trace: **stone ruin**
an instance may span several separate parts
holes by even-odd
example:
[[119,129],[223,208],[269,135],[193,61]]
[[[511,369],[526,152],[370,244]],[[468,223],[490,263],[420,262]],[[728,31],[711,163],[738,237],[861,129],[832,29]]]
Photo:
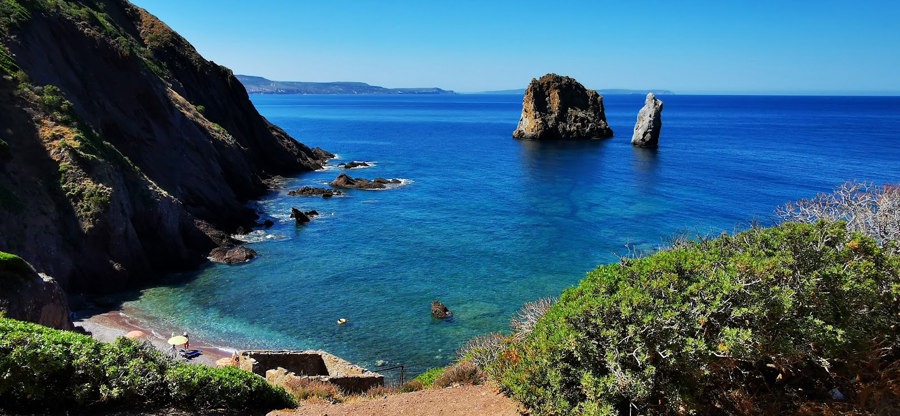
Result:
[[238,360],[238,367],[242,369],[268,378],[267,373],[272,373],[273,377],[292,372],[292,376],[333,383],[346,393],[362,393],[373,387],[384,385],[384,377],[324,351],[255,350],[239,351]]

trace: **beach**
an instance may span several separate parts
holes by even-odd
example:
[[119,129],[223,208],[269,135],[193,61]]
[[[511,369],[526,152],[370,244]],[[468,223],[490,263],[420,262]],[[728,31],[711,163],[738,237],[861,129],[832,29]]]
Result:
[[[144,333],[139,339],[145,340],[161,351],[168,353],[172,347],[166,342],[173,334],[181,336],[181,332],[177,332],[160,328],[150,328],[146,323],[129,316],[119,309],[105,312],[91,314],[83,313],[75,313],[79,316],[84,316],[84,319],[77,319],[73,322],[76,327],[81,327],[95,339],[99,341],[110,343],[132,331],[138,330]],[[190,342],[190,349],[199,349],[203,354],[189,360],[179,357],[178,360],[195,364],[200,364],[215,367],[217,360],[231,356],[237,350],[224,347],[210,345],[200,338],[189,336]]]

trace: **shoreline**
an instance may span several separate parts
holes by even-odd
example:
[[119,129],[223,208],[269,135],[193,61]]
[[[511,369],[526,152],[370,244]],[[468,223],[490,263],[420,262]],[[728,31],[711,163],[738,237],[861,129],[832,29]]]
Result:
[[[140,338],[146,341],[165,354],[169,353],[171,346],[166,342],[169,338],[168,334],[176,332],[150,326],[146,323],[128,315],[122,310],[117,309],[104,312],[89,314],[85,314],[86,318],[74,320],[74,325],[83,329],[94,339],[103,342],[112,343],[119,337],[125,336],[130,331],[139,330],[147,334]],[[190,360],[179,357],[176,359],[180,362],[216,367],[216,361],[223,358],[230,358],[238,349],[212,345],[201,338],[189,335],[191,349],[197,349],[201,351],[201,355]]]

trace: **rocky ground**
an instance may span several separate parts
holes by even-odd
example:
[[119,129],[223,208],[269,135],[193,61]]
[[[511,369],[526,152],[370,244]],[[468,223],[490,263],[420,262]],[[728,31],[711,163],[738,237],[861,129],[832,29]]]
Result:
[[440,389],[433,389],[368,399],[361,399],[339,404],[305,402],[298,409],[269,412],[268,416],[347,416],[356,415],[379,416],[407,415],[414,416],[514,416],[526,414],[517,402],[497,392],[496,387],[489,385],[480,386],[463,386]]

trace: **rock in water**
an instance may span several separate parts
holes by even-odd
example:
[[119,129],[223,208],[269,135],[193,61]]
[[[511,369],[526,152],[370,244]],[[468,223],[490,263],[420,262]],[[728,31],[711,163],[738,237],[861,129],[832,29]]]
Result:
[[291,213],[290,218],[294,218],[297,224],[304,224],[310,222],[311,220],[310,216],[300,210],[296,208],[291,208]]
[[658,146],[658,142],[662,123],[661,118],[661,113],[663,109],[663,102],[655,97],[652,92],[647,94],[644,107],[640,111],[637,117],[637,121],[634,129],[634,133],[631,142],[634,146],[654,148]]
[[209,259],[214,262],[226,264],[239,264],[248,262],[257,256],[257,253],[252,249],[242,246],[233,246],[231,247],[219,247],[212,249],[209,255]]
[[512,136],[517,139],[562,140],[602,138],[613,137],[613,132],[607,124],[601,95],[595,91],[587,89],[573,78],[557,75],[552,73],[531,81],[524,96],[522,113],[517,127]]
[[433,317],[440,319],[445,319],[452,316],[452,312],[440,301],[433,301],[431,304],[431,313]]
[[394,185],[398,185],[402,183],[399,179],[393,179],[377,178],[373,180],[362,178],[352,178],[342,172],[336,179],[329,184],[334,187],[348,189],[359,189],[363,190],[382,189],[386,189],[388,184]]

